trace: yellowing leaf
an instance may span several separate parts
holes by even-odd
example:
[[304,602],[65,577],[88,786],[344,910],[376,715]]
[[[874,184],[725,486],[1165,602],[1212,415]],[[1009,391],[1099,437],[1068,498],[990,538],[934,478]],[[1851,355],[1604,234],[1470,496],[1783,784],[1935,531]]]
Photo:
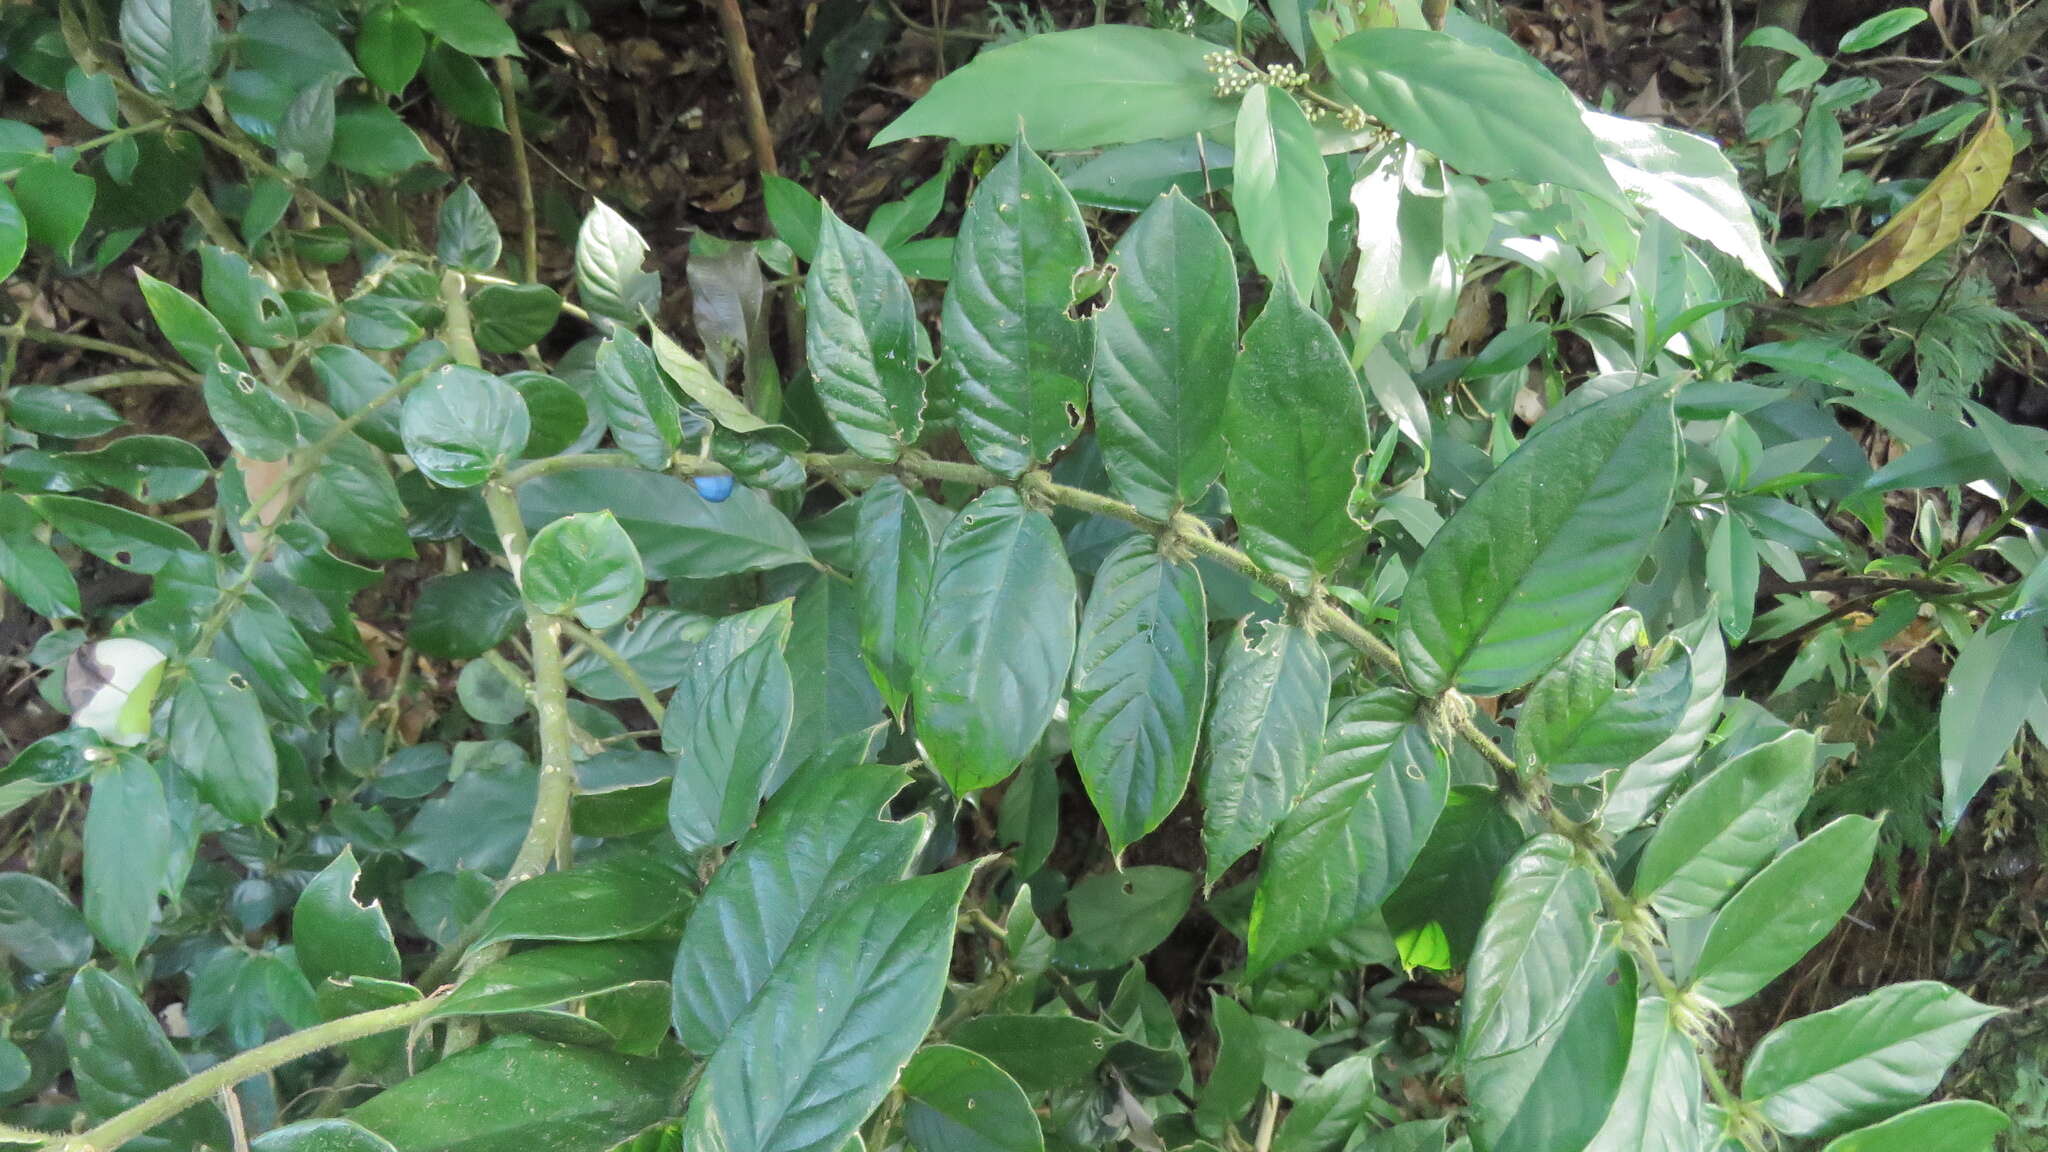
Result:
[[1808,287],[1794,302],[1809,307],[1836,305],[1866,296],[1899,280],[1958,239],[1968,224],[1994,200],[2010,173],[2015,147],[1996,108],[1988,114],[1981,129],[1915,199],[1884,225],[1871,239]]

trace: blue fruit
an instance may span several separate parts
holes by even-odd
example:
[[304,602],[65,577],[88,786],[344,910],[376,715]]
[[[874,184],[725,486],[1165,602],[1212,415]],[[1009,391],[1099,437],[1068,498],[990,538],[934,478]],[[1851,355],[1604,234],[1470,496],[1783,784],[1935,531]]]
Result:
[[711,502],[724,502],[731,494],[734,487],[734,477],[728,473],[718,475],[699,475],[692,478],[695,486],[704,499]]

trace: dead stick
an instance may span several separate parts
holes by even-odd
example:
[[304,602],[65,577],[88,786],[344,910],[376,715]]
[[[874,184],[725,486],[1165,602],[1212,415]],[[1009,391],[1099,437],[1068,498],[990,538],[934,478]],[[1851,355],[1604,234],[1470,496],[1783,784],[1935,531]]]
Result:
[[772,134],[761,97],[751,49],[739,0],[715,0],[732,70],[744,104],[758,170],[764,175],[779,175]]

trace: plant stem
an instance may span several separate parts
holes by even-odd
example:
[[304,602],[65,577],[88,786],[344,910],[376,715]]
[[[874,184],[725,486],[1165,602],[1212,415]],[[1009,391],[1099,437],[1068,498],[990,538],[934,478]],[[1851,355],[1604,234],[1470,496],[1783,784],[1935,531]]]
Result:
[[596,633],[569,619],[561,619],[561,627],[572,639],[595,654],[606,663],[630,689],[658,726],[664,721],[665,709],[638,671],[611,645]]
[[418,1001],[350,1016],[290,1034],[232,1057],[156,1094],[79,1135],[54,1140],[44,1145],[42,1152],[110,1152],[190,1108],[254,1076],[333,1046],[409,1026],[427,1016],[438,1004],[438,998],[431,996]]
[[502,482],[513,488],[530,479],[557,472],[590,469],[636,468],[637,462],[630,453],[606,451],[543,458],[525,463],[507,473]]
[[510,57],[502,56],[495,60],[495,76],[508,132],[521,213],[523,261],[523,280],[530,284],[538,282],[538,225],[536,207],[523,127],[516,100],[513,66]]

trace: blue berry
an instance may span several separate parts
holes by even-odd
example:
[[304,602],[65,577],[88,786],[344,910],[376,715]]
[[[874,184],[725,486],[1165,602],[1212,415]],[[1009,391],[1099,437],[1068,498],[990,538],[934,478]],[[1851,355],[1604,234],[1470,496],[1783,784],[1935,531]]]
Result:
[[734,477],[728,473],[716,475],[699,475],[692,478],[694,485],[704,499],[711,502],[724,502],[731,494],[734,487]]

